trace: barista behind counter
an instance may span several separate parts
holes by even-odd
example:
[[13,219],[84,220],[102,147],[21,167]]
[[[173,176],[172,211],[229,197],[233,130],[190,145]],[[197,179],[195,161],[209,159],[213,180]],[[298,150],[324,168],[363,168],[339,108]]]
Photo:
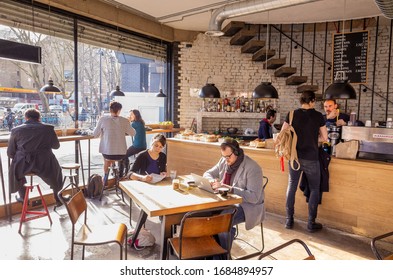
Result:
[[347,124],[350,119],[349,115],[340,112],[338,108],[338,104],[337,104],[335,99],[326,99],[324,103],[324,109],[326,114],[324,116],[326,122],[326,126],[328,127],[332,125],[335,126],[340,126],[347,125]]

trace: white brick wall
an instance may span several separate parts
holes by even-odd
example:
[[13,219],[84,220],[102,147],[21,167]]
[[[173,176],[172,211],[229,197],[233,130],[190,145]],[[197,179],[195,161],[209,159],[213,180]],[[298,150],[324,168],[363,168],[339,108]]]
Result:
[[[228,97],[243,96],[251,97],[253,90],[261,81],[265,81],[266,70],[263,70],[263,62],[255,62],[251,60],[252,54],[242,54],[240,50],[241,46],[233,46],[229,45],[230,37],[211,37],[201,34],[192,42],[182,42],[179,47],[180,51],[180,65],[179,90],[180,114],[179,118],[181,127],[189,127],[202,105],[202,99],[197,97],[197,90],[202,87],[210,76],[209,82],[215,84],[220,91],[222,96],[227,95]],[[388,65],[390,26],[380,26],[379,31],[375,76],[373,77],[375,41],[375,27],[369,27],[368,78],[367,86],[374,89],[379,94],[386,97],[388,79],[390,78],[389,99],[393,101],[393,82],[391,78],[393,71],[392,64],[388,78]],[[364,121],[371,118],[371,113],[373,121],[385,120],[386,108],[386,101],[376,93],[372,99],[371,91],[361,92],[357,100],[339,101],[344,112],[346,102],[348,112],[352,110],[356,111],[360,97],[360,119]],[[299,107],[297,86],[289,86],[285,84],[286,78],[277,78],[273,76],[275,70],[267,70],[268,74],[273,84],[279,92],[279,99],[276,103],[276,108],[281,114],[281,123],[289,110]],[[325,90],[331,82],[331,73],[326,64],[325,71],[325,82],[323,80],[323,63],[315,57],[314,66],[313,84],[319,86],[317,93],[322,94],[323,83]],[[302,76],[308,76],[307,84],[311,84],[312,66],[312,55],[304,50],[303,59]],[[315,33],[315,52],[319,57],[324,58],[325,42],[325,31]],[[292,67],[297,67],[296,75],[300,75],[301,61],[301,47],[292,49]],[[282,38],[281,57],[286,57],[288,67],[290,58],[290,41],[283,36]],[[279,52],[279,34],[272,29],[270,47],[276,50],[276,59]],[[305,47],[312,51],[314,38],[313,32],[306,32],[304,36]],[[331,62],[331,48],[332,32],[327,32],[326,61]],[[298,29],[294,34],[294,39],[301,44],[302,34]],[[388,115],[393,117],[393,106],[389,102]],[[316,109],[324,112],[322,104],[317,104]],[[356,91],[359,92],[359,85],[353,85]],[[185,46],[189,43],[193,44],[189,49]],[[261,41],[266,38],[262,34]]]

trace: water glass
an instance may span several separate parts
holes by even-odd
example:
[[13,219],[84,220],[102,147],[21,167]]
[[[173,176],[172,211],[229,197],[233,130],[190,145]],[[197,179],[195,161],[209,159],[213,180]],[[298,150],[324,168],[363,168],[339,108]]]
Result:
[[176,179],[177,175],[177,171],[175,170],[170,170],[170,178],[173,179],[171,180]]

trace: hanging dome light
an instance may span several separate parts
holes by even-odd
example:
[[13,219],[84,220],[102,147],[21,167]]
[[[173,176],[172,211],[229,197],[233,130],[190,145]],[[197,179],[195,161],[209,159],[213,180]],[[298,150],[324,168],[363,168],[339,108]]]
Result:
[[48,84],[44,85],[40,90],[40,92],[62,92],[62,90],[56,86],[55,87],[52,79],[49,79],[48,82]]
[[256,99],[263,98],[278,99],[278,93],[275,87],[269,82],[263,82],[255,88],[253,94],[252,93],[252,98]]
[[355,90],[349,82],[344,71],[337,71],[336,76],[333,83],[327,88],[324,94],[323,99],[356,99],[356,92]]
[[166,94],[162,91],[164,90],[160,89],[158,94],[156,94],[156,97],[166,97]]
[[206,83],[206,85],[202,87],[200,91],[199,92],[199,97],[202,98],[220,98],[220,93],[218,89],[215,85],[215,84],[210,83]]
[[116,96],[125,96],[124,92],[120,91],[120,87],[118,86],[116,86],[116,90],[112,90],[110,94],[111,99],[112,98]]

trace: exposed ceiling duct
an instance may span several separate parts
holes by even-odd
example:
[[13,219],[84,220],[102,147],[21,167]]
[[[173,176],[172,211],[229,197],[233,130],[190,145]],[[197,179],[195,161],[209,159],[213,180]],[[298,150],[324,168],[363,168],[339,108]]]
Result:
[[[321,1],[319,0],[258,0],[251,0],[249,1],[239,2],[223,6],[214,11],[211,17],[209,24],[208,30],[205,34],[212,36],[221,36],[224,34],[221,30],[222,24],[226,19],[245,15],[277,9],[285,7],[298,5],[306,3]],[[389,0],[385,1],[389,3]]]
[[391,0],[374,0],[376,4],[385,17],[390,18],[388,19],[393,19],[393,1]]

